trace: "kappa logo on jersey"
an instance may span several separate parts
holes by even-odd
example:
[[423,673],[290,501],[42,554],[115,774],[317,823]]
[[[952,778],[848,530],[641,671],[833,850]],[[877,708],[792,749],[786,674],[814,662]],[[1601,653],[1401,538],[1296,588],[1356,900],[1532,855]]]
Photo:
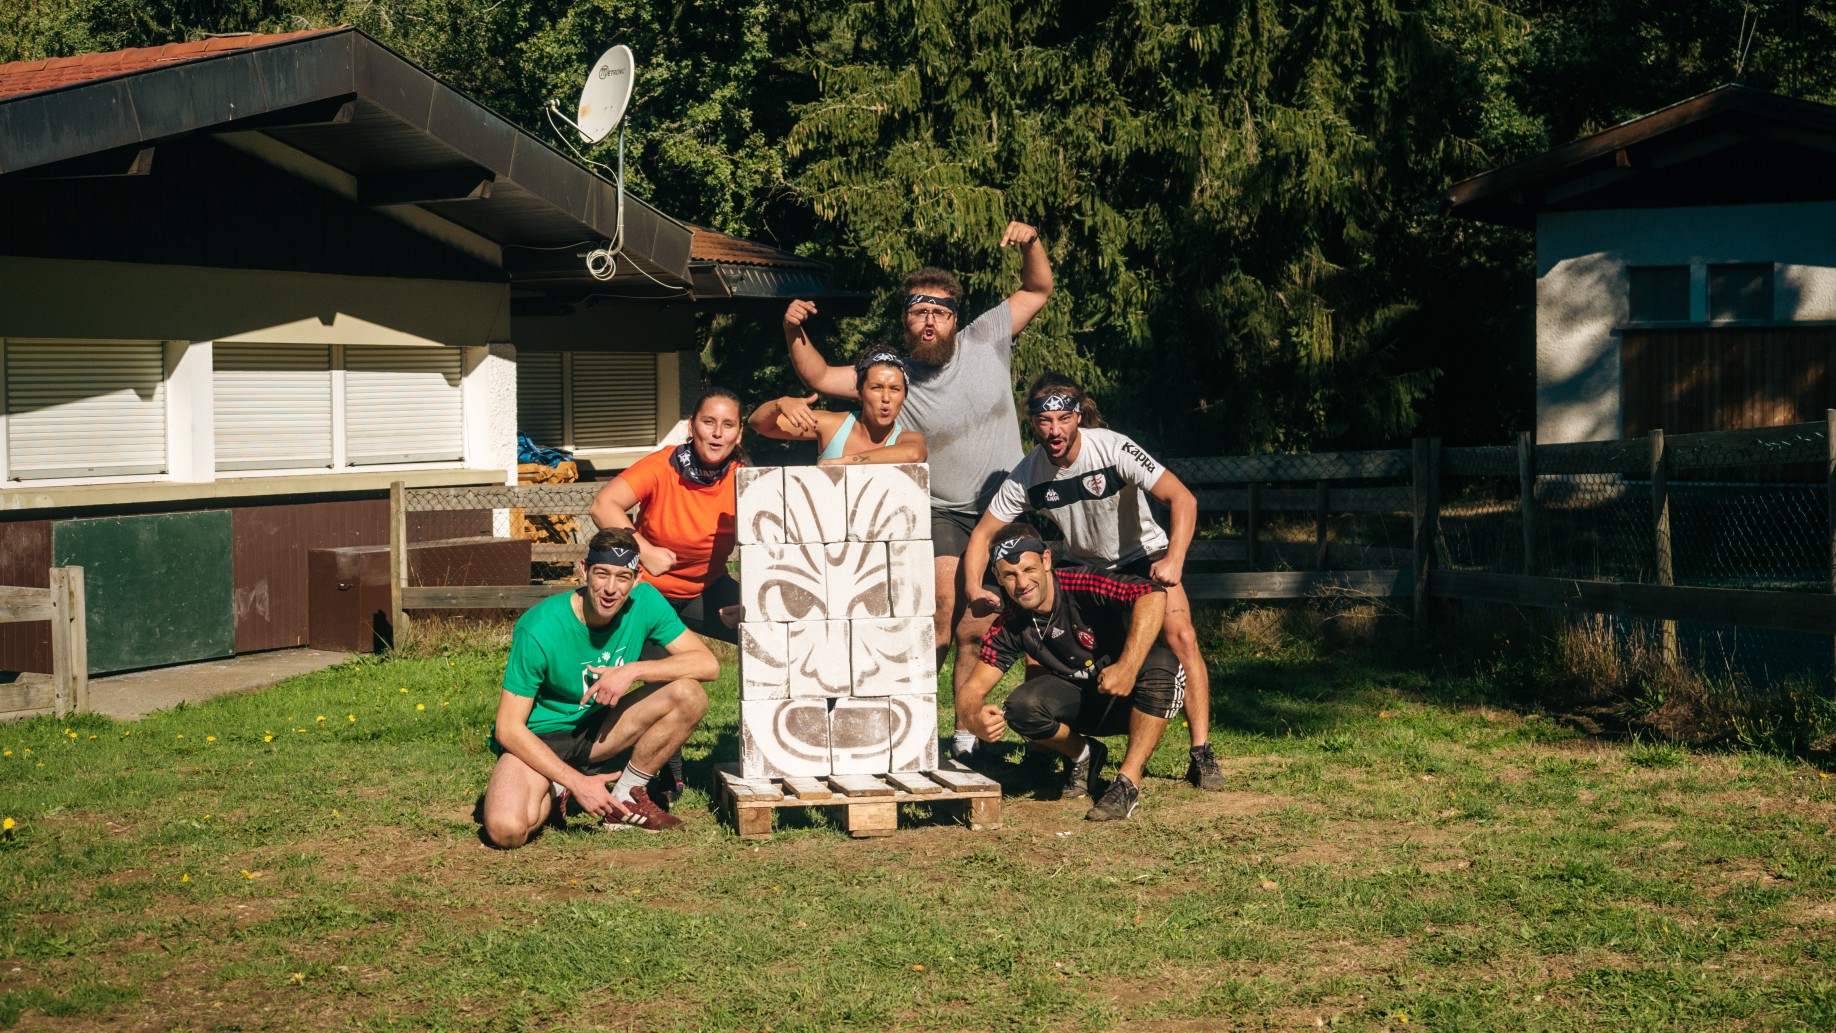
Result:
[[1144,450],[1132,442],[1127,442],[1121,445],[1120,452],[1135,459],[1143,468],[1146,472],[1151,473],[1157,469],[1157,464]]
[[1082,482],[1085,489],[1092,497],[1101,498],[1106,482],[1105,474],[1100,471],[1086,475]]
[[1079,629],[1077,632],[1077,640],[1082,647],[1087,650],[1094,650],[1096,643],[1095,635],[1090,631],[1086,629]]
[[1059,494],[1055,489],[1047,488],[1044,494],[1045,501],[1050,502],[1057,502],[1061,501]]

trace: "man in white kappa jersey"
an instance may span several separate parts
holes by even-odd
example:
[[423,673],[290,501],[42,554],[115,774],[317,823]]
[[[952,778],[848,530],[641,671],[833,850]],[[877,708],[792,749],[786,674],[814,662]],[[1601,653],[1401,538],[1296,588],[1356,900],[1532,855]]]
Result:
[[[1167,590],[1164,638],[1186,672],[1184,708],[1192,737],[1187,779],[1207,791],[1223,790],[1225,782],[1209,743],[1209,678],[1196,638],[1190,601],[1180,584],[1185,558],[1196,525],[1197,501],[1184,484],[1129,437],[1102,427],[1101,411],[1072,378],[1050,371],[1036,379],[1028,393],[1028,425],[1039,444],[1012,470],[975,526],[963,556],[963,578],[973,603],[994,605],[999,599],[981,585],[995,532],[1030,509],[1050,517],[1065,535],[1065,562],[1144,577]],[[1171,534],[1157,524],[1143,496],[1144,492],[1168,506]]]

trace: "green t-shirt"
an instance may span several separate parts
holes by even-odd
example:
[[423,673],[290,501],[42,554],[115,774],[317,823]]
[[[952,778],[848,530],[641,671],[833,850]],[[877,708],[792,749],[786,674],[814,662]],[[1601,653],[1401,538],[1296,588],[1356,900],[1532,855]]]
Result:
[[505,691],[536,700],[526,725],[534,733],[570,730],[602,716],[605,706],[593,700],[583,706],[587,665],[613,667],[637,661],[647,640],[668,645],[688,630],[670,605],[652,585],[641,583],[634,585],[626,602],[606,627],[592,630],[573,612],[573,593],[556,594],[530,609],[517,622],[503,680]]

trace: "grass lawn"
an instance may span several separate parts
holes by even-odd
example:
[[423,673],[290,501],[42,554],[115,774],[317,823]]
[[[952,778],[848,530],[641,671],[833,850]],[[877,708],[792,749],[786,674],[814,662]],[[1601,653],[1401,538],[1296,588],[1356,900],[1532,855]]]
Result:
[[[685,834],[597,833],[582,819],[511,854],[481,846],[472,815],[491,763],[484,745],[502,654],[367,661],[126,724],[95,718],[0,725],[0,813],[17,823],[0,841],[0,1026],[41,1029],[1101,1029],[1765,1029],[1836,1029],[1836,778],[1778,757],[1605,743],[1497,705],[1483,681],[1427,675],[1398,660],[1220,643],[1213,675],[1227,793],[1205,795],[1180,783],[1186,737],[1178,728],[1154,760],[1137,821],[1090,826],[1073,806],[1011,792],[1000,831],[982,832],[914,813],[894,837],[854,842],[816,811],[783,813],[776,837],[759,845],[731,837],[697,790],[678,809],[689,821]],[[731,669],[688,753],[692,783],[737,751]]]

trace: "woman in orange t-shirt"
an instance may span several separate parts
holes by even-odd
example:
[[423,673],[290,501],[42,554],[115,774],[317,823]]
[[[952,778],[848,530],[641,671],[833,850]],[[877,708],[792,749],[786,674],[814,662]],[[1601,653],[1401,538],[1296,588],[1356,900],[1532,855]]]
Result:
[[[601,488],[588,513],[598,528],[625,527],[636,530],[645,580],[653,585],[674,607],[685,624],[699,634],[729,642],[738,642],[739,586],[727,572],[727,561],[736,543],[736,499],[733,472],[745,463],[739,447],[742,426],[738,396],[726,388],[710,387],[698,399],[689,422],[689,443],[667,446],[641,459]],[[628,516],[628,509],[642,505],[635,526]]]

